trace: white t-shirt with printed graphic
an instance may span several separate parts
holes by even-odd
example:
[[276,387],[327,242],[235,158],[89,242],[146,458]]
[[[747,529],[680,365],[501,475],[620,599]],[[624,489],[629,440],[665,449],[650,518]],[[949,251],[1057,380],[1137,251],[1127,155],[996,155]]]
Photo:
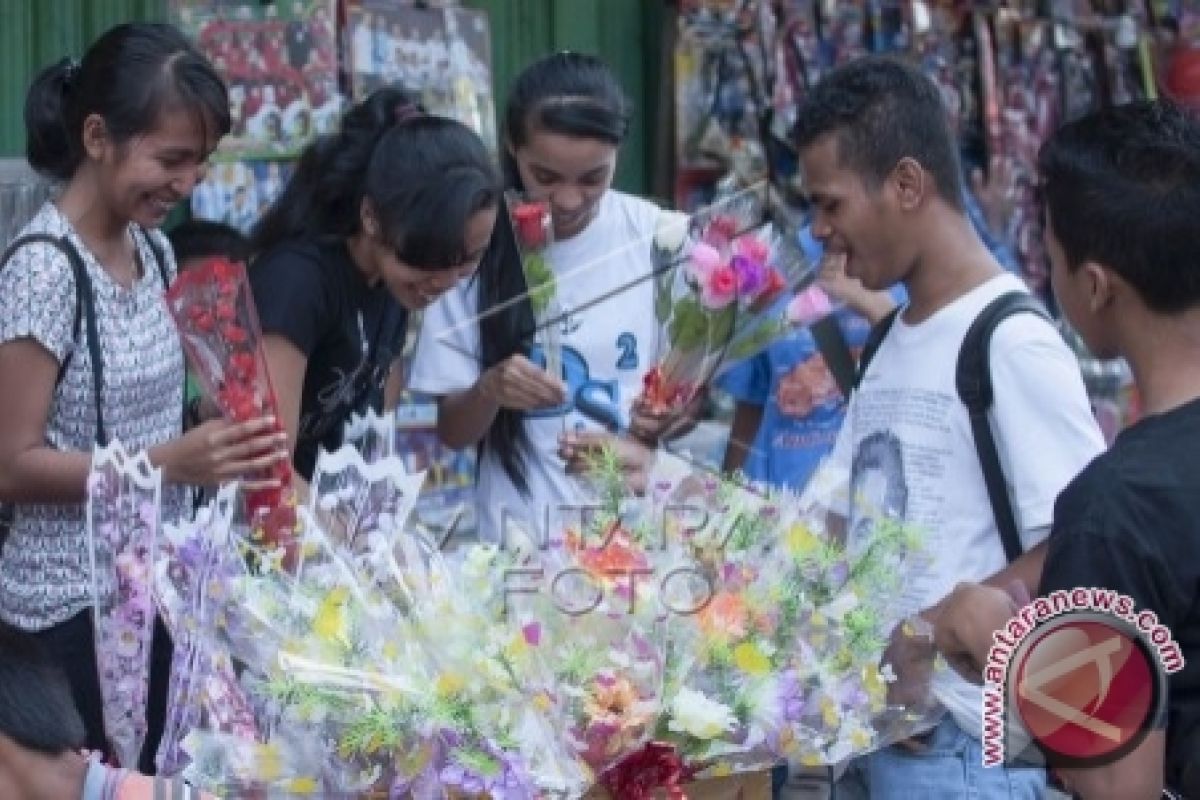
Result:
[[[507,476],[496,453],[486,452],[480,464],[477,492],[480,537],[492,541],[500,538],[506,515],[533,525],[539,536],[549,518],[557,526],[561,505],[581,502],[578,482],[565,474],[563,461],[557,454],[561,434],[568,430],[603,430],[609,421],[627,422],[630,405],[641,391],[642,378],[658,354],[660,329],[655,320],[651,249],[659,209],[650,202],[612,190],[603,197],[597,217],[578,235],[550,246],[547,254],[557,279],[556,298],[567,315],[562,326],[563,369],[569,397],[564,407],[526,415],[525,425],[532,451],[525,459],[529,498],[522,495]],[[431,395],[446,395],[470,389],[481,376],[479,330],[476,320],[479,282],[468,280],[426,310],[408,385],[415,391]]]
[[[909,325],[898,315],[851,400],[831,458],[836,466],[850,471],[856,508],[850,508],[851,547],[860,548],[870,525],[861,525],[865,504],[901,518],[923,532],[927,561],[905,577],[903,600],[895,611],[903,617],[925,609],[948,594],[958,582],[983,580],[1005,567],[1007,561],[986,490],[966,408],[955,390],[957,356],[967,329],[988,303],[1006,292],[1025,289],[1019,279],[1007,274],[991,279],[917,325]],[[989,416],[1025,550],[1034,547],[1049,531],[1056,496],[1105,446],[1089,405],[1077,361],[1057,331],[1043,319],[1024,313],[1007,318],[994,330],[990,352],[995,401]],[[952,674],[937,689],[962,729],[980,737],[980,690]]]

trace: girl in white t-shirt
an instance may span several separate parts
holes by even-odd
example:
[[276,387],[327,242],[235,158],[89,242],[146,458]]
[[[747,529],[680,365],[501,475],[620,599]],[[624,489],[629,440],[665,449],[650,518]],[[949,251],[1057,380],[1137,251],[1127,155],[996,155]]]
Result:
[[481,538],[497,541],[503,534],[506,520],[522,520],[537,533],[559,530],[561,522],[580,518],[581,491],[574,477],[584,469],[586,452],[607,441],[616,445],[631,479],[642,476],[651,451],[647,444],[626,434],[632,405],[658,349],[659,330],[654,313],[651,243],[660,210],[653,204],[611,189],[618,151],[628,127],[628,103],[610,68],[592,56],[562,52],[531,65],[514,82],[506,108],[504,158],[508,182],[534,198],[550,201],[555,239],[547,254],[556,276],[556,301],[561,310],[562,373],[553,376],[544,369],[545,355],[533,344],[534,320],[510,225],[499,224],[488,259],[475,280],[459,285],[426,311],[409,383],[414,390],[439,397],[438,432],[444,443],[453,448],[481,445],[477,496]]

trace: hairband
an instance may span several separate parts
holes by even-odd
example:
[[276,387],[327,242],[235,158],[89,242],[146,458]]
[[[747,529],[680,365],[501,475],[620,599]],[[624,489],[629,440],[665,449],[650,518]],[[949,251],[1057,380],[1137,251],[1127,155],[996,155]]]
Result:
[[77,78],[80,67],[79,61],[69,58],[64,73],[64,82],[68,84],[73,84]]

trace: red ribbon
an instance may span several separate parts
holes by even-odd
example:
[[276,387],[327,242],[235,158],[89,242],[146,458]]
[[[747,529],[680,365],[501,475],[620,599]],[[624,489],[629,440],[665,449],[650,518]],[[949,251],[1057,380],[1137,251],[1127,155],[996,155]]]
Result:
[[687,796],[681,785],[693,777],[695,770],[685,766],[681,757],[673,746],[662,742],[650,742],[641,749],[628,756],[603,774],[600,782],[615,800],[649,800],[657,789],[664,789],[671,800],[686,800]]

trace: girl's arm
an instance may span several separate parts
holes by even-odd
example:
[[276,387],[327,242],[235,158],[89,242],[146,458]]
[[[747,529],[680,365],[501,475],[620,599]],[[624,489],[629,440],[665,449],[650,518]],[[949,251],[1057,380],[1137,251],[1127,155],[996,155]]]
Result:
[[276,399],[277,413],[285,431],[289,457],[294,456],[301,410],[304,379],[307,367],[307,357],[298,347],[285,337],[277,334],[266,334],[263,338],[263,348]]
[[[59,364],[46,348],[29,337],[0,344],[0,499],[16,503],[74,504],[84,502],[92,458],[89,452],[62,452],[46,444],[45,435]],[[282,435],[273,432],[274,420],[260,419],[238,424],[218,419],[200,425],[180,437],[148,449],[150,461],[163,470],[164,482],[212,485],[267,468],[286,457]]]
[[439,401],[438,434],[443,443],[452,449],[460,449],[476,444],[483,439],[501,407],[522,410],[553,407],[566,401],[566,388],[563,382],[518,354],[484,372],[470,389],[444,396]]

